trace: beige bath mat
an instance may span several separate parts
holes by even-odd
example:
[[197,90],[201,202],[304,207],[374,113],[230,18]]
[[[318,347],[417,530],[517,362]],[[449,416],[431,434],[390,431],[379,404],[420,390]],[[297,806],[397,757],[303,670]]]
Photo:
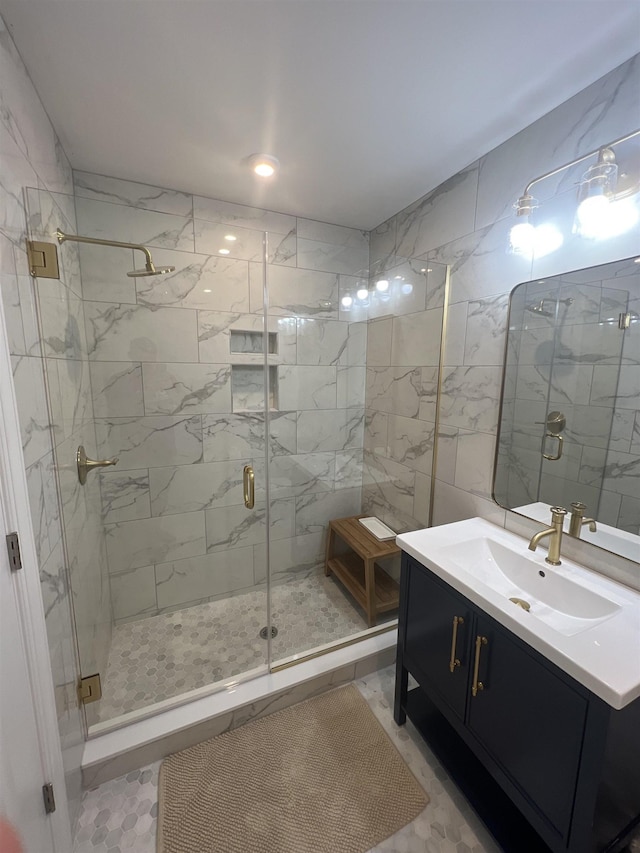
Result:
[[272,714],[167,758],[161,766],[159,786],[158,853],[364,853],[417,817],[429,800],[357,689],[352,684]]

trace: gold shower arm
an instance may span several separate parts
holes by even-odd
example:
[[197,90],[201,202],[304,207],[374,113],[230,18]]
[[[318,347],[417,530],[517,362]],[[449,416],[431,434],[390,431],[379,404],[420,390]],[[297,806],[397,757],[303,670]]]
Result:
[[146,265],[147,270],[152,271],[155,269],[150,251],[144,246],[139,244],[101,239],[68,234],[63,233],[59,228],[55,233],[59,244],[68,241],[113,247],[130,249],[142,251],[145,255]]

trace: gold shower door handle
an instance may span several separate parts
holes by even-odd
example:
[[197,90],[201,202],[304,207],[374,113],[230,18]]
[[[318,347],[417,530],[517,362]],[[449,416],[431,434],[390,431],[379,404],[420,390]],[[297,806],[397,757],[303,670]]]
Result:
[[464,624],[464,617],[453,616],[453,624],[451,648],[449,667],[451,673],[454,673],[455,669],[460,666],[461,662],[456,656],[457,637],[458,627],[459,625]]
[[251,509],[254,507],[255,501],[255,477],[253,468],[249,465],[245,465],[243,471],[244,503],[246,508]]
[[[564,440],[563,436],[549,432],[544,435],[542,444],[543,456],[544,459],[552,461],[558,461],[562,456],[563,446]],[[555,438],[558,442],[556,455],[548,454],[544,452],[547,437],[548,438]]]
[[95,468],[113,466],[117,464],[119,460],[118,458],[103,460],[93,460],[88,458],[84,447],[80,445],[77,450],[76,459],[78,477],[80,484],[84,485],[87,479],[88,473]]

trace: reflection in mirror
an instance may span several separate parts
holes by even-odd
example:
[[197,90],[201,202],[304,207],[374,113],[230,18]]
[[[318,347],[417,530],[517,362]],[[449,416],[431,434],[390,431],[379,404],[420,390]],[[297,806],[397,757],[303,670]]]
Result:
[[[518,285],[511,293],[500,423],[494,482],[494,498],[502,506],[547,524],[551,504],[573,509],[573,535],[640,563],[640,259],[630,259]],[[569,532],[570,518],[568,514],[565,528]]]

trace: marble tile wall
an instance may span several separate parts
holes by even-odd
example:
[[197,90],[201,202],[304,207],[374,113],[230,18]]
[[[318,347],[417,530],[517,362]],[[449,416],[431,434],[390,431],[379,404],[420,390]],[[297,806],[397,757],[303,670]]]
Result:
[[[128,278],[125,273],[142,262],[130,252],[81,245],[80,258],[98,456],[119,456],[119,465],[100,476],[114,620],[126,621],[264,585],[267,508],[265,504],[265,451],[269,454],[271,557],[273,577],[278,581],[312,569],[323,560],[325,526],[330,518],[361,511],[367,318],[340,310],[341,295],[367,281],[369,240],[364,232],[81,172],[74,175],[78,227],[83,235],[146,243],[152,250],[155,263],[175,265],[175,273],[153,278]],[[263,329],[263,228],[269,232],[267,277],[269,286],[268,356],[270,383],[269,442],[265,445],[262,333]],[[256,509],[250,513],[243,505],[242,470],[247,463],[256,470]]]
[[[396,266],[398,255],[451,265],[450,303],[448,312],[438,459],[435,477],[434,523],[441,524],[477,515],[504,525],[506,513],[492,501],[492,481],[509,292],[517,283],[637,255],[640,250],[637,231],[609,240],[589,242],[571,234],[571,222],[566,212],[557,218],[565,236],[563,247],[543,258],[527,258],[507,252],[509,230],[513,223],[512,206],[530,179],[636,129],[637,121],[637,94],[640,83],[640,56],[635,56],[375,229],[371,234],[371,261],[381,273]],[[396,387],[403,387],[401,416],[412,417],[431,402],[423,397],[424,377],[395,368],[391,377]],[[537,196],[543,200],[574,193],[575,173],[564,174],[543,186]],[[367,418],[365,447],[384,435],[385,419],[378,414]],[[381,475],[386,483],[394,483],[395,469]],[[383,379],[379,377],[375,395],[384,394]]]
[[[70,166],[8,31],[0,17],[0,285],[6,321],[22,435],[24,459],[39,566],[41,584],[71,818],[74,823],[80,808],[81,790],[80,763],[83,744],[83,725],[76,698],[77,666],[71,618],[69,570],[63,545],[62,514],[56,483],[56,445],[72,439],[85,415],[76,393],[82,384],[82,370],[77,372],[74,360],[63,358],[74,344],[73,330],[79,328],[71,306],[79,300],[79,280],[71,253],[63,254],[63,282],[51,282],[50,299],[56,305],[54,322],[67,332],[54,340],[53,325],[48,326],[50,335],[44,350],[41,344],[36,306],[38,284],[30,277],[26,254],[27,224],[26,187],[40,188],[41,210],[55,211],[55,195],[73,192]],[[53,347],[60,355],[55,425],[52,429],[45,387],[45,361]],[[73,206],[57,212],[65,219],[73,219]]]

